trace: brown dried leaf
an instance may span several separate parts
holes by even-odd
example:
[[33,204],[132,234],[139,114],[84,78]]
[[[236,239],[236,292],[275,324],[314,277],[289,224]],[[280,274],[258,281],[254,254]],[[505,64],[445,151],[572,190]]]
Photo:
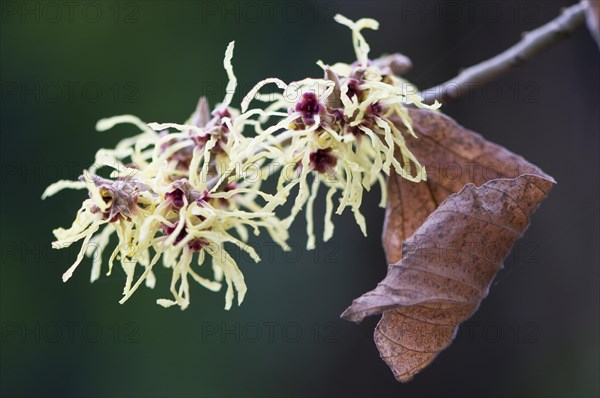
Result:
[[463,128],[446,116],[429,111],[413,110],[411,114],[419,140],[411,140],[411,150],[428,169],[428,181],[416,184],[390,177],[388,207],[383,239],[388,261],[391,265],[385,278],[374,290],[358,298],[342,315],[346,320],[359,321],[369,315],[384,314],[375,331],[375,341],[381,355],[399,381],[406,382],[426,366],[452,342],[459,324],[471,316],[487,294],[489,286],[515,241],[520,237],[529,224],[529,217],[551,188],[554,180],[523,159]]
[[419,139],[406,139],[409,148],[426,168],[428,181],[417,184],[410,182],[397,175],[392,175],[388,181],[388,201],[382,238],[388,264],[394,264],[401,259],[402,244],[448,196],[461,190],[466,184],[471,183],[479,186],[488,181],[499,178],[514,178],[523,174],[532,174],[545,175],[538,167],[531,164],[520,156],[514,154],[500,146],[485,140],[482,136],[459,125],[452,119],[442,114],[426,110],[410,109],[410,115],[413,121],[414,129]]

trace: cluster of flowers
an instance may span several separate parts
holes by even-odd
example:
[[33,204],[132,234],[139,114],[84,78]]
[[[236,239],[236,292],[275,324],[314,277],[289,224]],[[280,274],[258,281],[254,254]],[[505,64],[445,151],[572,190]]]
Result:
[[[362,232],[366,234],[365,220],[359,209],[364,191],[379,182],[382,194],[381,206],[385,206],[385,178],[392,170],[408,180],[418,182],[426,179],[425,169],[407,148],[404,138],[415,137],[406,106],[411,104],[427,108],[414,86],[395,75],[410,63],[404,56],[392,56],[373,61],[368,60],[369,47],[361,33],[364,28],[377,29],[378,23],[370,18],[353,22],[338,14],[336,21],[351,28],[357,60],[354,64],[338,63],[330,67],[318,61],[326,76],[322,79],[306,79],[288,84],[276,78],[268,78],[258,83],[243,99],[239,111],[230,105],[237,83],[231,63],[235,43],[229,43],[223,63],[229,79],[224,100],[211,112],[205,99],[201,98],[195,111],[186,123],[145,123],[130,114],[100,120],[96,127],[101,132],[121,123],[131,123],[142,131],[137,135],[123,140],[113,149],[102,149],[97,152],[94,164],[76,181],[59,181],[48,187],[42,198],[48,197],[65,188],[86,189],[89,193],[71,227],[54,229],[54,248],[63,248],[83,239],[83,244],[75,262],[62,277],[64,281],[69,279],[86,254],[93,257],[92,282],[100,276],[101,256],[93,255],[99,248],[102,252],[115,232],[119,240],[108,261],[108,275],[112,272],[114,260],[119,261],[127,277],[121,302],[125,302],[143,282],[151,288],[155,285],[154,267],[162,257],[163,266],[172,269],[171,298],[156,301],[165,308],[176,304],[184,310],[190,303],[189,278],[215,292],[226,282],[225,309],[231,308],[236,291],[238,306],[242,301],[247,289],[236,261],[225,251],[225,244],[235,244],[257,262],[261,258],[247,243],[249,229],[256,234],[263,230],[286,251],[289,227],[302,208],[306,206],[308,249],[314,247],[313,206],[320,184],[327,188],[324,239],[332,238],[334,197],[339,196],[336,214],[350,207]],[[288,201],[295,191],[296,197],[289,216],[283,219],[276,216],[275,209]],[[277,193],[269,194],[261,189],[265,179],[278,173]],[[212,279],[199,275],[197,268],[203,265],[206,255],[212,259]],[[265,94],[259,91],[267,84],[275,84],[282,92]],[[239,179],[247,170],[253,170],[256,178]],[[109,178],[100,177],[98,169],[110,169]],[[251,108],[252,101],[264,103],[263,107]]]

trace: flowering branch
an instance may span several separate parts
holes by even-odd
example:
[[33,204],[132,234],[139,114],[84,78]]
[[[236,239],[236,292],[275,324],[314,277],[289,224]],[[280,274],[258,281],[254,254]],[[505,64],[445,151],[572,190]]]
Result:
[[[257,252],[247,244],[250,230],[256,235],[265,230],[283,250],[288,250],[288,229],[303,208],[306,214],[307,250],[315,247],[314,205],[320,185],[327,189],[322,240],[329,240],[334,233],[333,213],[340,214],[349,207],[362,233],[366,236],[366,221],[360,210],[363,194],[377,184],[381,186],[381,207],[386,205],[386,177],[393,173],[416,183],[426,179],[426,170],[407,147],[406,140],[416,139],[407,106],[435,109],[440,105],[426,106],[414,86],[397,76],[410,67],[410,60],[399,55],[369,60],[369,46],[360,31],[379,28],[377,21],[370,19],[350,20],[338,14],[334,19],[351,30],[357,61],[351,64],[337,63],[330,66],[317,61],[324,73],[324,79],[307,78],[288,84],[277,78],[268,78],[258,82],[243,99],[238,110],[231,105],[237,83],[232,64],[234,42],[229,43],[222,63],[229,79],[224,100],[211,111],[205,98],[201,98],[195,111],[185,123],[144,123],[135,116],[123,115],[101,120],[96,126],[98,131],[105,131],[120,123],[132,123],[143,132],[123,140],[113,149],[100,149],[92,166],[85,170],[78,181],[60,181],[47,188],[42,197],[48,197],[65,188],[88,190],[88,195],[71,227],[55,229],[53,247],[59,249],[84,240],[75,262],[62,277],[67,282],[86,255],[93,258],[91,282],[100,276],[102,255],[113,233],[119,240],[109,259],[107,275],[111,274],[114,262],[118,260],[127,278],[120,303],[127,301],[143,282],[150,288],[155,284],[154,268],[161,259],[164,267],[172,269],[170,289],[173,299],[158,299],[157,303],[165,307],[176,305],[185,310],[190,302],[189,277],[210,290],[217,291],[226,283],[225,308],[230,309],[237,291],[237,304],[242,302],[247,289],[241,272],[226,246],[236,245],[256,261],[261,260]],[[266,193],[262,183],[270,176],[278,177],[276,193]],[[288,216],[281,220],[274,210],[293,199],[293,205]],[[207,256],[212,261],[212,276],[199,273]],[[263,86],[275,84],[283,93],[261,93]],[[97,172],[103,168],[111,169],[110,178],[101,177]],[[252,108],[255,101],[263,104]]]
[[487,60],[463,70],[458,76],[442,84],[426,90],[422,94],[425,103],[432,103],[436,100],[443,104],[457,99],[465,93],[461,88],[479,86],[498,78],[513,69],[520,66],[550,46],[568,37],[585,22],[585,9],[589,6],[587,3],[581,2],[563,10],[560,16],[536,29],[523,35],[523,39],[515,45],[503,52]]

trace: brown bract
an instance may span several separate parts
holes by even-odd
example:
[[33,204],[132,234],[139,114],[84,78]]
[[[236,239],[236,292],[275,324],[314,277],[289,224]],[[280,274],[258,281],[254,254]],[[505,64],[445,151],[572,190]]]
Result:
[[406,382],[426,366],[453,340],[460,323],[472,316],[488,292],[490,284],[516,240],[520,238],[529,224],[529,218],[554,185],[554,180],[524,159],[462,127],[447,116],[427,110],[410,110],[418,139],[407,140],[410,149],[427,169],[429,180],[416,184],[392,175],[388,185],[388,203],[383,235],[383,243],[389,264],[388,273],[375,289],[356,299],[341,317],[357,322],[367,316],[384,313],[376,329],[374,338],[381,355],[399,381]]

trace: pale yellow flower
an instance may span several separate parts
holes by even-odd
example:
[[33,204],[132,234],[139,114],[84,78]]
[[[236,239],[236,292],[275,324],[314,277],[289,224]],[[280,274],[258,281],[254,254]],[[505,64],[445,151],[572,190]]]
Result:
[[[93,257],[91,281],[98,279],[102,269],[102,252],[107,248],[111,235],[116,234],[119,241],[108,259],[107,275],[111,273],[117,260],[126,276],[122,304],[144,283],[151,288],[157,283],[154,268],[162,259],[162,265],[171,270],[170,297],[157,300],[164,307],[177,305],[184,310],[190,303],[189,277],[210,290],[217,291],[226,283],[225,308],[230,309],[237,291],[237,303],[241,304],[247,290],[242,273],[226,247],[237,246],[257,262],[260,256],[247,243],[250,233],[267,232],[274,241],[287,251],[288,228],[305,205],[309,248],[315,247],[314,204],[321,184],[327,190],[323,240],[331,239],[334,229],[332,217],[350,207],[362,232],[366,235],[366,223],[360,209],[364,193],[378,183],[381,188],[381,206],[385,205],[386,177],[395,172],[411,182],[425,181],[427,172],[407,147],[405,139],[417,139],[406,106],[426,107],[414,86],[393,74],[384,61],[369,61],[369,46],[362,34],[363,29],[378,29],[378,23],[370,18],[352,22],[339,14],[335,20],[351,29],[357,61],[353,64],[337,63],[330,66],[318,61],[325,74],[323,79],[308,78],[288,84],[277,78],[263,79],[243,98],[239,110],[231,105],[237,82],[232,65],[234,42],[228,44],[223,63],[229,79],[224,100],[211,113],[206,99],[202,98],[186,123],[145,123],[130,114],[100,120],[96,130],[105,131],[120,123],[129,123],[141,130],[137,135],[124,139],[111,149],[101,149],[96,153],[95,160],[78,181],[60,181],[48,187],[42,197],[48,197],[65,188],[87,190],[89,197],[84,201],[71,227],[54,229],[54,248],[62,248],[83,240],[76,262],[62,276],[67,281],[86,255]],[[290,214],[281,221],[274,211],[291,198],[295,187],[299,187]],[[271,175],[278,176],[277,193],[264,192],[263,183]],[[211,261],[211,277],[199,275],[207,254]],[[282,92],[263,94],[262,87],[275,84]],[[109,178],[99,177],[99,170],[110,170]],[[261,107],[250,108],[253,101],[261,102]]]

